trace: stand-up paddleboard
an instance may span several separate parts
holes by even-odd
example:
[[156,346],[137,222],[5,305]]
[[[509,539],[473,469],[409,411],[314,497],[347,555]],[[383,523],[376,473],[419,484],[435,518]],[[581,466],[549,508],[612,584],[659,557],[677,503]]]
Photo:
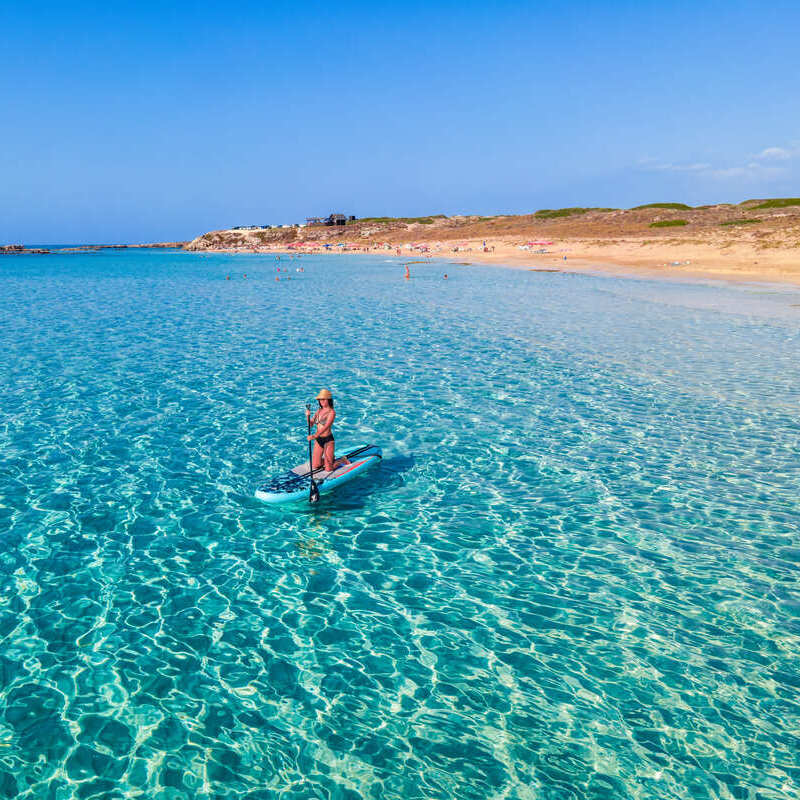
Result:
[[[264,502],[272,504],[282,504],[308,500],[310,483],[309,462],[307,461],[289,471],[269,480],[256,488],[255,497]],[[362,474],[381,460],[382,452],[378,446],[368,445],[346,453],[349,464],[344,464],[329,473],[322,468],[314,470],[313,477],[320,494],[324,494]]]

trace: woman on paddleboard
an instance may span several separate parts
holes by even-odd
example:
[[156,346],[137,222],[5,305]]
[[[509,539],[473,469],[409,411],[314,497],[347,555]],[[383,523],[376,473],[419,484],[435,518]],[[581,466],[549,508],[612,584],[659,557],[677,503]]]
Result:
[[315,440],[312,458],[312,469],[317,469],[324,464],[324,469],[329,472],[344,464],[351,463],[344,457],[336,460],[334,452],[335,448],[332,427],[336,416],[333,397],[329,390],[323,389],[318,394],[316,398],[320,407],[312,417],[309,408],[306,409],[306,414],[309,425],[317,425],[316,433],[308,435],[308,441]]

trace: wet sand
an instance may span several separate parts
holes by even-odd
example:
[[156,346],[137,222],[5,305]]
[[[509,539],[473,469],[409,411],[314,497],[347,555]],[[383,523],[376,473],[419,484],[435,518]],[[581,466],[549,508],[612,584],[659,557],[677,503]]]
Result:
[[759,251],[745,245],[738,245],[721,250],[712,246],[691,243],[647,244],[633,240],[603,244],[581,240],[563,240],[548,247],[546,253],[537,253],[506,245],[495,246],[495,251],[486,253],[479,242],[469,251],[452,254],[464,262],[492,264],[523,269],[544,269],[636,275],[650,278],[695,279],[700,278],[730,281],[765,282],[800,285],[800,249],[793,248]]

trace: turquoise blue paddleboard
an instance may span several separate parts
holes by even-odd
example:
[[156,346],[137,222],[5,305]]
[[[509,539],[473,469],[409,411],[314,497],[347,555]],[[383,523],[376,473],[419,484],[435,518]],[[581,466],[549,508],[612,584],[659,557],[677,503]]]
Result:
[[[304,500],[308,502],[310,485],[309,462],[307,461],[286,472],[267,481],[256,488],[255,497],[264,502],[272,504],[285,504]],[[373,445],[366,445],[345,454],[350,463],[341,465],[329,473],[322,468],[315,470],[313,476],[321,495],[332,491],[343,484],[361,475],[380,462],[382,455],[381,449]]]

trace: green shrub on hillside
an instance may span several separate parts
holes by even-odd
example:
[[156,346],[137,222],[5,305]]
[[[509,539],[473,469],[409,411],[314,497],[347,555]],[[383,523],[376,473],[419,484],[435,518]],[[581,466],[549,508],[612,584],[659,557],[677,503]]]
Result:
[[441,214],[422,217],[411,218],[405,217],[382,217],[362,218],[356,221],[361,222],[387,224],[395,222],[399,223],[410,224],[416,223],[423,224],[431,224],[435,221],[441,219],[447,219],[446,215]]
[[781,208],[793,206],[800,206],[800,198],[776,198],[763,201],[759,204],[752,207],[754,210],[763,209]]
[[638,210],[654,208],[663,209],[686,210],[692,210],[691,206],[681,203],[652,203],[634,207],[630,210]]
[[684,226],[688,224],[688,220],[679,219],[674,220],[665,220],[657,222],[654,222],[649,225],[650,228],[660,228],[673,227]]
[[761,223],[764,220],[753,218],[748,218],[746,219],[733,220],[720,223],[721,226],[731,226],[751,224]]
[[576,208],[548,209],[542,209],[535,212],[534,216],[540,218],[552,218],[563,217],[586,213],[588,209],[574,207]]
[[585,213],[593,211],[604,212],[618,210],[612,208],[590,207],[586,208],[580,207],[569,207],[560,209],[544,209],[536,211],[534,216],[541,219],[546,219],[571,216]]

